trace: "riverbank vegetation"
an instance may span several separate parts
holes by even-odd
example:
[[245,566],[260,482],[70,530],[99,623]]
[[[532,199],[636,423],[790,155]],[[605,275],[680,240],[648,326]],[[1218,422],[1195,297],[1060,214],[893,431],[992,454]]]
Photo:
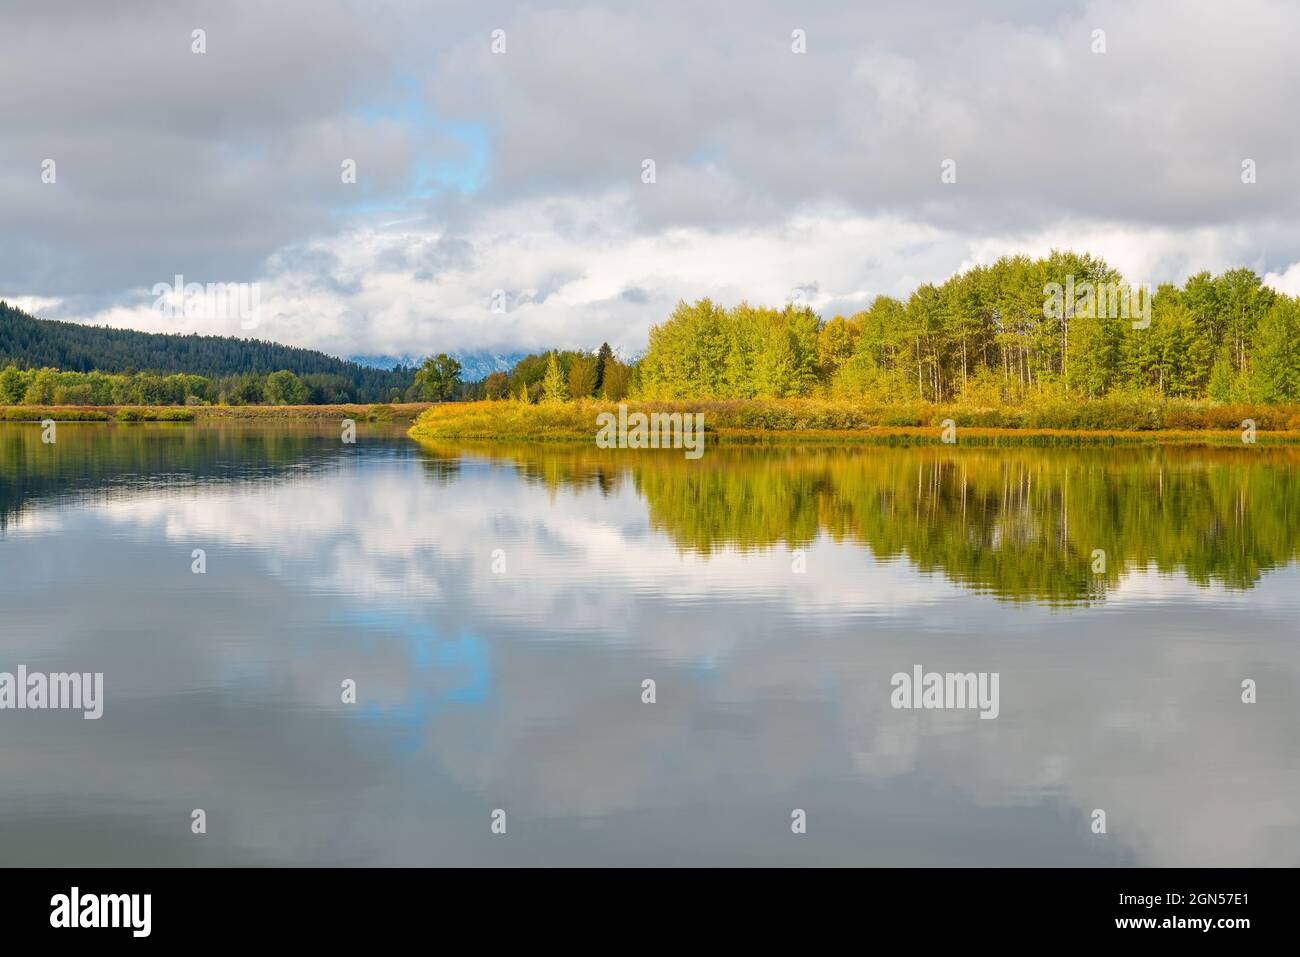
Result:
[[213,379],[186,373],[163,374],[151,373],[114,374],[96,371],[86,372],[64,371],[55,368],[21,369],[12,364],[0,369],[0,405],[116,406],[293,405],[354,403],[356,391],[343,379],[327,375],[300,377],[286,369],[265,374],[253,372]]
[[0,407],[0,421],[19,422],[39,422],[47,419],[64,422],[102,422],[109,421],[132,422],[194,422],[232,420],[270,421],[281,420],[334,420],[351,419],[357,422],[378,423],[410,423],[429,407],[429,403],[361,404],[278,406],[209,406],[187,407],[163,406],[80,407],[76,406],[20,406]]
[[[764,441],[773,437],[846,440],[880,440],[883,436],[912,437],[919,441],[938,441],[946,421],[957,426],[956,441],[974,441],[980,431],[986,441],[997,432],[1024,438],[1033,435],[1067,443],[1088,436],[1107,441],[1117,436],[1170,438],[1178,434],[1221,432],[1223,440],[1241,443],[1243,422],[1252,422],[1257,433],[1270,433],[1274,439],[1300,440],[1300,404],[1259,405],[1215,403],[1203,400],[1108,398],[1099,400],[981,407],[920,402],[880,403],[847,400],[795,399],[687,401],[624,401],[628,412],[703,412],[706,430],[718,441]],[[618,412],[618,402],[588,399],[534,404],[508,400],[433,405],[418,418],[410,434],[419,440],[496,439],[594,442],[597,414]]]
[[825,320],[804,305],[723,307],[707,299],[679,304],[664,322],[652,328],[644,356],[626,365],[604,345],[596,355],[559,351],[531,356],[487,383],[484,398],[502,401],[432,409],[412,432],[421,437],[590,438],[596,415],[625,397],[643,411],[704,411],[707,430],[729,439],[779,434],[848,433],[942,427],[946,421],[964,429],[1128,433],[1255,430],[1276,433],[1300,431],[1300,301],[1269,288],[1248,268],[1192,275],[1181,287],[1166,283],[1150,293],[1133,287],[1102,260],[1071,252],[1054,252],[1046,258],[1010,257],[957,274],[940,285],[923,284],[904,300],[880,295],[864,311]]
[[[548,437],[591,430],[568,420],[590,416],[587,409],[564,410],[573,403],[634,401],[709,404],[710,428],[771,432],[931,426],[949,419],[961,427],[1131,431],[1240,429],[1248,418],[1262,431],[1300,429],[1300,300],[1269,288],[1248,268],[1192,275],[1180,286],[1166,284],[1149,293],[1131,286],[1103,260],[1072,252],[1054,252],[1047,258],[1009,257],[915,289],[905,300],[878,295],[865,310],[824,319],[805,306],[718,305],[707,299],[678,304],[665,321],[651,328],[643,356],[627,363],[605,343],[597,351],[557,350],[533,354],[477,383],[461,383],[459,362],[442,353],[411,373],[405,398],[486,400],[493,404],[432,412],[423,429],[442,435],[478,435],[486,427],[499,435]],[[344,377],[282,370],[210,378],[185,372],[81,372],[10,365],[0,371],[0,405],[224,407],[330,405],[354,401],[355,390]]]

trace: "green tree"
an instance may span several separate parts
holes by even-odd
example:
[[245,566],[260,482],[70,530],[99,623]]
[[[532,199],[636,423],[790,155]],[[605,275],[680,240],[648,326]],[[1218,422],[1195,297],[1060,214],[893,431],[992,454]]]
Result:
[[232,392],[239,377],[252,370],[289,370],[305,380],[310,375],[336,375],[348,380],[358,401],[380,401],[409,386],[416,370],[400,366],[391,370],[375,369],[309,350],[259,340],[211,336],[146,333],[133,330],[40,320],[0,301],[0,369],[10,361],[24,368],[59,367],[62,373],[99,371],[106,374],[131,376],[141,370],[165,377],[176,374],[203,377],[214,384],[207,399],[214,399],[223,391]]
[[853,354],[857,339],[860,334],[860,327],[838,315],[825,324],[818,336],[817,345],[817,355],[819,368],[822,375],[827,377],[833,376],[841,364]]
[[451,398],[460,382],[461,364],[453,358],[443,353],[433,357],[427,358],[415,375],[415,383],[423,397],[428,401],[441,402]]
[[263,379],[255,374],[246,374],[238,378],[230,394],[231,399],[234,404],[240,404],[244,405],[259,404],[265,401],[264,384]]
[[0,404],[9,405],[15,405],[21,403],[26,387],[24,377],[14,364],[10,364],[0,371]]
[[1212,366],[1207,388],[1208,397],[1219,402],[1229,402],[1234,400],[1235,373],[1228,349],[1225,345],[1220,350]]
[[23,402],[29,405],[45,405],[53,403],[54,391],[58,384],[58,371],[51,368],[42,368],[34,373],[31,377],[24,395]]
[[1065,360],[1065,381],[1069,389],[1088,398],[1100,397],[1109,392],[1119,376],[1120,349],[1123,336],[1121,326],[1122,320],[1100,317],[1092,310],[1087,313],[1069,318],[1070,329]]
[[1227,271],[1216,280],[1218,302],[1222,315],[1226,341],[1230,344],[1234,361],[1239,371],[1246,371],[1248,366],[1248,350],[1259,321],[1272,305],[1274,297],[1273,291],[1263,286],[1262,281],[1252,270],[1241,268]]
[[1168,395],[1184,398],[1196,398],[1204,395],[1208,381],[1213,353],[1212,344],[1197,324],[1194,315],[1186,307],[1179,306],[1162,332],[1166,354],[1165,362],[1169,381],[1165,391]]
[[306,402],[310,391],[307,385],[292,372],[287,370],[279,370],[267,376],[264,390],[266,399],[270,403],[276,405],[300,405]]
[[724,379],[731,342],[729,317],[707,298],[690,305],[680,301],[666,322],[651,328],[646,354],[641,362],[641,385],[646,398],[716,398],[725,396]]
[[1300,398],[1300,301],[1285,296],[1278,298],[1259,322],[1256,331],[1256,341],[1250,380],[1252,397],[1262,402],[1282,402]]

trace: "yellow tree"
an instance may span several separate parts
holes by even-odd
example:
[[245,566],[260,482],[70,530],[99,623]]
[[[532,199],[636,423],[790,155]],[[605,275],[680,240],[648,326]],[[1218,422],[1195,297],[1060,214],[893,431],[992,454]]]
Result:
[[554,351],[548,355],[547,368],[543,383],[542,404],[556,404],[568,401],[569,396],[566,378]]

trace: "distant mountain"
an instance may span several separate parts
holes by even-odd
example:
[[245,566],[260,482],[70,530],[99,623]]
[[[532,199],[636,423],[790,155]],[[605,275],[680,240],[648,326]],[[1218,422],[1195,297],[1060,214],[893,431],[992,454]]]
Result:
[[[454,351],[448,354],[460,362],[462,367],[461,377],[464,382],[481,381],[495,371],[509,372],[526,353],[518,352],[499,353],[488,350]],[[411,368],[418,368],[425,358],[409,355],[354,355],[349,357],[350,361],[370,368],[390,370],[399,364]]]
[[39,319],[0,301],[0,368],[12,362],[25,367],[51,367],[72,371],[191,373],[211,378],[289,370],[300,376],[330,376],[347,381],[344,391],[356,401],[390,400],[395,392],[403,395],[413,381],[413,372],[385,371],[311,350],[259,340],[217,336],[162,334]]
[[461,363],[462,369],[461,376],[463,381],[469,382],[482,380],[492,373],[498,371],[509,372],[519,360],[527,354],[522,352],[498,353],[485,350],[466,351],[450,353]]
[[391,370],[398,366],[409,368],[418,368],[423,359],[412,355],[351,355],[346,360],[365,367],[374,369]]

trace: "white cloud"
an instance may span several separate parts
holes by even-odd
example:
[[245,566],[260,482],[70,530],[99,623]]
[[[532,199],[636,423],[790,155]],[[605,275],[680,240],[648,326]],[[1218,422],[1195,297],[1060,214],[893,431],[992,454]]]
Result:
[[1265,284],[1280,292],[1294,296],[1300,295],[1300,262],[1292,264],[1282,271],[1266,273],[1264,279]]
[[[781,302],[795,285],[817,288],[817,308],[839,312],[1002,254],[1072,248],[1103,256],[1136,282],[1179,281],[1192,271],[1244,265],[1295,289],[1300,133],[1285,120],[1300,88],[1291,39],[1300,28],[1300,10],[1288,3],[1252,0],[1230,10],[1212,2],[885,5],[876,10],[799,11],[809,53],[789,52],[790,12],[780,4],[750,4],[745,16],[675,0],[651,7],[529,6],[503,0],[472,14],[394,2],[381,17],[234,3],[211,7],[211,53],[201,58],[168,47],[175,23],[142,4],[92,31],[55,31],[37,10],[4,14],[9,31],[28,40],[0,64],[0,201],[8,226],[0,250],[0,291],[54,317],[181,332],[148,316],[146,290],[178,272],[197,282],[260,282],[272,309],[255,335],[344,354],[615,343],[632,352],[679,297]],[[63,65],[39,98],[20,97],[24,79],[52,61]],[[42,156],[59,156],[60,184],[44,187],[31,172]],[[355,191],[337,181],[341,157],[357,158],[361,175]],[[507,29],[508,54],[490,53],[486,22]],[[958,183],[939,184],[939,162],[958,161]],[[459,190],[429,188],[449,163]],[[658,182],[640,183],[640,162],[656,159]],[[494,289],[509,295],[505,316],[487,308]],[[1258,183],[1240,182],[1242,159],[1257,162]],[[1106,29],[1107,52],[1091,52],[1092,29]],[[193,330],[238,335],[244,330],[210,322]]]

